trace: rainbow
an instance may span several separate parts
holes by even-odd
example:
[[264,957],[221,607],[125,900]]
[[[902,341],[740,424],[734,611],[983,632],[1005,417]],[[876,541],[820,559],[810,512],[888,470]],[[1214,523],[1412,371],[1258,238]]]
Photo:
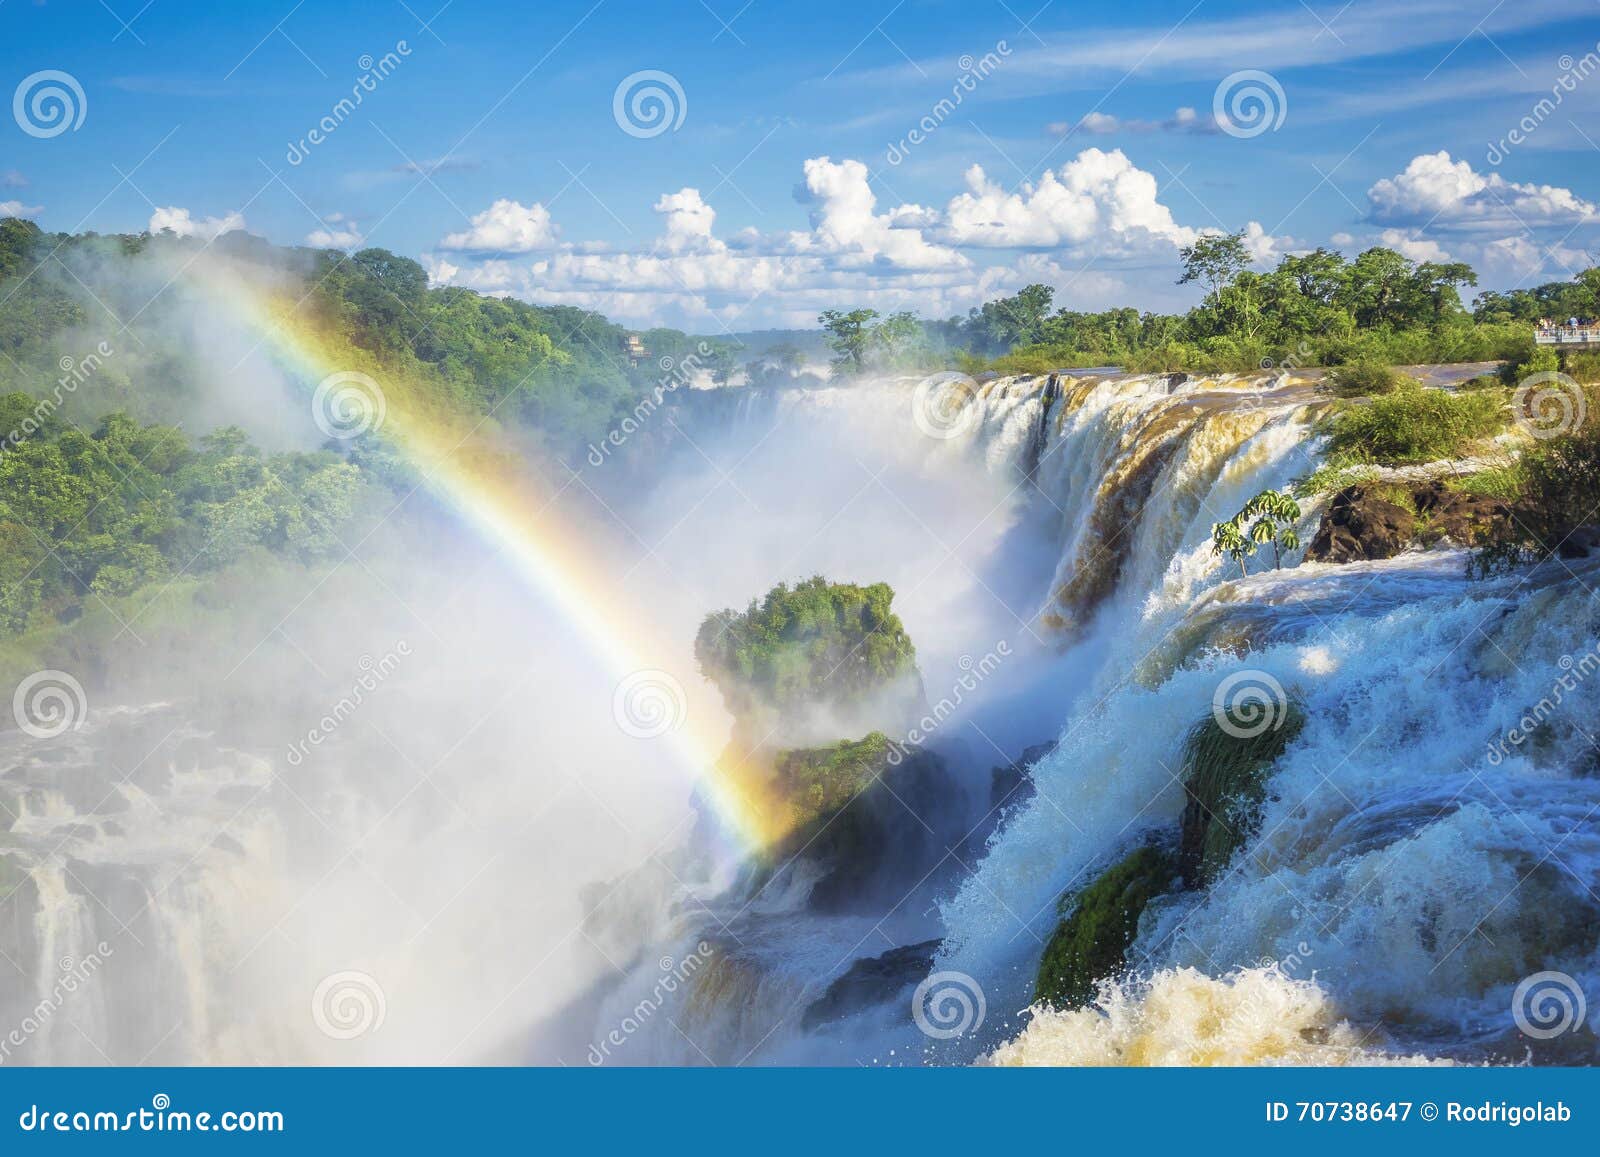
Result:
[[330,340],[297,315],[296,304],[251,286],[237,271],[212,267],[197,271],[210,301],[219,303],[262,340],[245,360],[262,352],[312,394],[313,413],[325,426],[347,435],[372,430],[418,471],[425,487],[490,546],[538,596],[560,611],[585,639],[604,670],[615,680],[614,710],[628,715],[633,735],[669,745],[675,761],[701,788],[734,852],[754,853],[771,846],[792,827],[791,809],[769,789],[764,772],[727,752],[721,722],[689,709],[683,683],[649,659],[675,651],[655,639],[656,629],[645,615],[633,614],[582,535],[560,519],[549,487],[536,481],[531,470],[491,443],[480,418],[446,411],[429,392],[376,366],[351,365],[367,354]]

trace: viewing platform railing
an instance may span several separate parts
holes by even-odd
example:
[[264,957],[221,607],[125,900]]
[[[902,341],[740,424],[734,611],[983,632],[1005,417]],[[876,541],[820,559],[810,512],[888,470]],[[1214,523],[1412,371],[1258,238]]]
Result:
[[1600,344],[1600,325],[1574,327],[1564,326],[1537,328],[1535,341],[1539,345]]

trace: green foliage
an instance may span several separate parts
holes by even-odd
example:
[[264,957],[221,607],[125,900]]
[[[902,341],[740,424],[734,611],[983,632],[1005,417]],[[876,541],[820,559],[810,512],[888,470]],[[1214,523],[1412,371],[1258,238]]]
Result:
[[886,766],[889,753],[889,740],[882,732],[874,732],[859,740],[847,740],[823,747],[787,750],[779,753],[773,761],[777,785],[785,798],[802,811],[807,819],[830,813],[842,807],[873,782]]
[[1102,873],[1095,881],[1072,898],[1064,916],[1045,947],[1036,980],[1035,1000],[1063,1010],[1083,1006],[1094,998],[1098,981],[1116,975],[1124,968],[1126,954],[1137,933],[1139,918],[1151,900],[1173,889],[1179,874],[1177,860],[1165,849],[1153,845],[1141,847]]
[[832,364],[842,374],[858,374],[870,368],[880,369],[895,368],[915,363],[924,344],[923,326],[911,312],[898,312],[880,320],[876,310],[857,309],[847,312],[828,310],[819,315],[818,322],[829,335],[828,342],[835,355]]
[[1337,367],[1328,374],[1327,383],[1334,393],[1342,398],[1384,395],[1394,393],[1404,376],[1383,362],[1362,361],[1348,365]]
[[1525,451],[1505,484],[1516,486],[1519,501],[1517,517],[1499,530],[1496,536],[1483,542],[1468,563],[1469,574],[1483,578],[1547,558],[1569,547],[1576,531],[1596,524],[1600,509],[1600,392],[1590,390],[1586,401],[1587,417],[1583,427],[1560,437],[1539,441]]
[[1281,568],[1282,551],[1298,549],[1300,544],[1296,524],[1302,516],[1301,508],[1291,495],[1273,490],[1265,490],[1253,497],[1230,520],[1212,525],[1213,554],[1219,556],[1226,554],[1239,564],[1242,576],[1248,574],[1245,560],[1254,553],[1258,546],[1270,544],[1273,548],[1275,569]]
[[1489,437],[1503,429],[1508,421],[1507,405],[1500,391],[1478,390],[1459,394],[1421,386],[1412,382],[1402,382],[1393,393],[1359,404],[1347,405],[1329,419],[1323,428],[1329,438],[1329,462],[1342,464],[1373,462],[1384,465],[1419,463],[1460,456],[1475,442]]
[[1339,491],[1351,486],[1370,484],[1379,477],[1377,469],[1369,464],[1325,463],[1309,474],[1295,479],[1291,486],[1293,492],[1303,498],[1310,498]]
[[1248,705],[1260,713],[1246,716],[1229,704],[1220,719],[1213,711],[1191,730],[1185,742],[1181,774],[1188,799],[1180,835],[1180,860],[1186,883],[1204,885],[1216,878],[1256,827],[1270,769],[1305,725],[1304,709],[1288,698]]
[[830,583],[820,575],[794,585],[780,584],[758,602],[753,600],[743,613],[728,609],[708,615],[698,631],[694,652],[703,674],[716,682],[734,716],[782,715],[813,704],[847,704],[898,679],[915,673],[915,648],[891,605],[894,595],[888,584],[859,585]]
[[[1509,312],[1489,308],[1470,316],[1461,303],[1461,289],[1477,284],[1475,272],[1460,263],[1414,263],[1398,253],[1378,246],[1349,261],[1329,249],[1285,256],[1271,272],[1252,270],[1242,234],[1208,235],[1182,251],[1181,283],[1198,282],[1208,289],[1200,304],[1183,316],[1151,314],[1123,307],[1090,314],[1066,310],[1039,318],[1039,297],[1001,299],[961,318],[928,325],[929,331],[947,344],[993,360],[962,366],[969,372],[1033,373],[1113,364],[1132,371],[1255,371],[1266,365],[1297,367],[1478,361],[1525,361],[1533,349],[1530,324]],[[1600,275],[1585,274],[1578,279],[1600,286]],[[1588,306],[1575,312],[1600,312]]]
[[1446,485],[1457,492],[1477,497],[1491,498],[1514,503],[1522,498],[1526,482],[1520,462],[1491,468],[1466,475],[1454,476],[1446,479]]
[[[262,455],[237,431],[225,431],[196,445],[177,428],[139,423],[113,413],[91,434],[50,419],[33,437],[8,441],[0,460],[0,628],[12,633],[77,616],[86,603],[122,596],[180,575],[208,573],[263,547],[282,557],[305,561],[342,555],[340,539],[354,513],[364,484],[358,468],[329,453]],[[0,397],[0,414],[12,419],[37,405],[23,394]]]

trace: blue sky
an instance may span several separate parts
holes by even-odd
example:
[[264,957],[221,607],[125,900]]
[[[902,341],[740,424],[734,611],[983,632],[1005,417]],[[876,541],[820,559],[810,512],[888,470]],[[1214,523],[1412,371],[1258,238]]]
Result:
[[[1330,0],[1252,5],[1218,0],[1085,6],[1058,0],[878,0],[487,3],[483,0],[192,4],[174,0],[0,1],[0,64],[13,115],[0,120],[0,213],[33,217],[47,230],[135,231],[161,226],[205,236],[238,224],[282,244],[378,245],[422,259],[435,278],[539,301],[593,306],[637,326],[659,321],[705,331],[808,323],[820,308],[861,304],[944,316],[1035,280],[1054,284],[1064,305],[1168,308],[1190,299],[1174,285],[1177,248],[1203,230],[1246,228],[1263,263],[1298,247],[1391,244],[1420,259],[1467,259],[1498,288],[1568,276],[1600,251],[1600,7],[1588,0]],[[654,87],[671,107],[665,124],[629,112],[628,94]],[[28,99],[54,85],[75,108],[67,129]]]

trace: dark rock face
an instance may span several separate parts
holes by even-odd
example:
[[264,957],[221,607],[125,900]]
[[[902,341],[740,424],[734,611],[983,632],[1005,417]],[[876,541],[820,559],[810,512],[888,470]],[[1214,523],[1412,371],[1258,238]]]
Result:
[[1033,766],[1054,751],[1057,745],[1056,739],[1027,747],[1014,763],[993,767],[991,774],[990,808],[995,811],[1012,810],[1033,797],[1034,789],[1030,773]]
[[1473,543],[1481,532],[1505,525],[1514,516],[1510,505],[1499,499],[1456,492],[1440,481],[1409,484],[1357,484],[1341,490],[1332,498],[1305,556],[1308,561],[1335,563],[1392,558],[1413,545],[1429,546],[1446,539],[1464,546]]
[[[814,912],[874,911],[886,899],[892,904],[904,898],[907,890],[941,869],[953,873],[958,863],[946,853],[959,843],[966,830],[965,817],[950,804],[960,796],[959,786],[942,756],[924,749],[913,749],[897,766],[886,762],[874,780],[845,804],[801,827],[767,853],[769,868],[803,859],[818,876],[810,891],[808,906]],[[757,888],[766,884],[764,870],[753,881]]]
[[930,971],[940,940],[934,939],[893,949],[877,957],[858,960],[842,975],[831,983],[823,995],[809,1005],[803,1014],[802,1027],[809,1032],[821,1026],[891,1000],[918,981]]

